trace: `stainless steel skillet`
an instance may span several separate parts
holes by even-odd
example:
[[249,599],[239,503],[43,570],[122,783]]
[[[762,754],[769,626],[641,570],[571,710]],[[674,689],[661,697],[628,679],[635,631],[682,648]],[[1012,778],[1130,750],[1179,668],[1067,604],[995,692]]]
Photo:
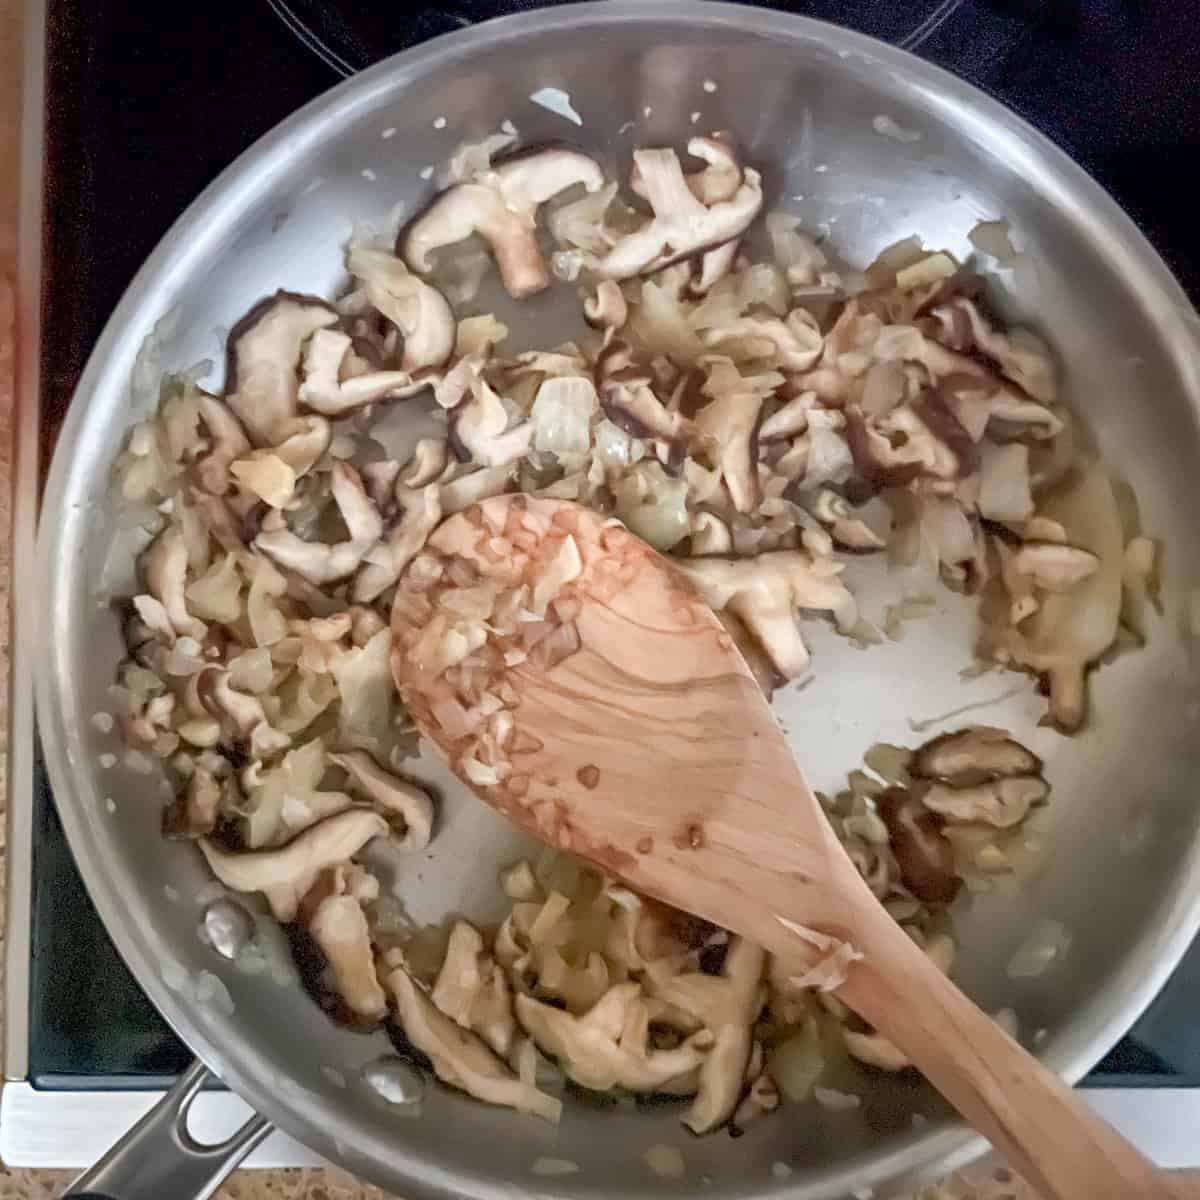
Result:
[[[616,168],[632,145],[680,141],[698,111],[705,126],[733,128],[766,175],[772,205],[789,207],[859,261],[910,232],[964,255],[976,221],[1006,215],[1025,254],[1023,268],[1001,277],[1012,306],[1049,335],[1067,366],[1070,395],[1137,490],[1145,526],[1167,545],[1166,614],[1144,652],[1115,661],[1095,679],[1095,725],[1071,743],[1032,729],[1040,706],[1026,691],[989,710],[988,719],[1022,730],[1050,764],[1057,800],[1047,818],[1048,866],[1022,890],[977,898],[961,919],[963,984],[987,1007],[1012,1007],[1053,1068],[1077,1079],[1132,1022],[1168,974],[1200,926],[1200,825],[1193,587],[1200,582],[1200,497],[1193,483],[1200,452],[1197,318],[1159,259],[1111,200],[1049,143],[981,94],[910,56],[837,28],[748,8],[618,0],[508,18],[428,44],[375,67],[320,98],[249,151],[187,211],[134,281],[93,354],[61,437],[42,512],[37,706],[48,766],[70,843],[100,914],[140,983],[206,1065],[271,1121],[328,1157],[407,1196],[492,1196],[525,1191],[650,1197],[704,1186],[717,1196],[837,1197],[947,1169],[978,1148],[962,1131],[934,1122],[915,1130],[911,1115],[941,1113],[926,1094],[881,1083],[857,1116],[811,1111],[766,1123],[738,1142],[686,1140],[672,1113],[574,1105],[558,1133],[434,1089],[419,1120],[399,1121],[359,1083],[358,1069],[383,1047],[330,1026],[299,989],[237,972],[198,941],[196,923],[212,890],[191,851],[158,840],[159,779],[99,764],[110,743],[91,724],[120,653],[119,629],[100,599],[128,580],[131,566],[108,495],[108,469],[128,425],[154,402],[157,371],[220,358],[219,338],[238,315],[275,286],[330,293],[341,278],[340,248],[356,218],[383,222],[397,203],[414,209],[431,190],[422,170],[511,118],[526,142],[567,137]],[[803,694],[808,722],[788,721],[806,763],[824,762],[831,783],[876,739],[914,740],[906,718],[928,716],[1004,690],[993,678],[962,685],[969,621],[957,609],[870,656],[822,641],[818,682]],[[491,904],[493,867],[518,855],[521,842],[462,794],[449,793],[443,831],[405,889],[418,920]],[[1009,979],[1004,965],[1039,916],[1063,922],[1074,940],[1065,964],[1041,979]],[[682,1186],[652,1176],[641,1155],[662,1141],[683,1147],[689,1175]],[[544,343],[558,306],[552,297],[523,309],[517,336]],[[567,91],[584,124],[577,128],[527,99],[546,85]],[[545,1154],[577,1161],[580,1173],[549,1185],[530,1169]],[[223,981],[234,1008],[203,1001],[205,971]],[[156,1195],[199,1194],[157,1177]]]

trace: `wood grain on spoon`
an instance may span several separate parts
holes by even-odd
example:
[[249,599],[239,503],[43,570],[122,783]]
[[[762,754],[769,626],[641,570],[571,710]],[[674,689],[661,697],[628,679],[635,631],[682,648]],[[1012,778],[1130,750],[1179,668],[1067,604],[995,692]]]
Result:
[[617,523],[567,502],[505,495],[444,521],[400,583],[393,612],[393,674],[410,712],[457,772],[487,803],[547,843],[590,859],[634,888],[755,940],[776,954],[825,969],[840,999],[900,1048],[957,1110],[1050,1200],[1125,1200],[1177,1196],[1177,1183],[1157,1169],[959,992],[886,915],[835,838],[752,675],[716,617],[672,566]]

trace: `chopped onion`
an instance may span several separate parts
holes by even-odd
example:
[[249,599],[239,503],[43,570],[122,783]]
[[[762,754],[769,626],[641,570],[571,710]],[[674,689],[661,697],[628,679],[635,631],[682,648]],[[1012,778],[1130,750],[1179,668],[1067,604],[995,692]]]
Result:
[[372,749],[386,742],[390,732],[394,689],[390,668],[391,633],[386,629],[376,634],[362,647],[349,650],[332,664],[331,668],[341,699],[339,726],[341,740],[348,745]]
[[1033,516],[1034,506],[1031,490],[1028,447],[1016,442],[999,446],[985,441],[981,449],[980,470],[980,489],[977,503],[980,515],[987,519],[1003,522],[1021,523]]
[[448,165],[447,183],[456,183],[471,179],[486,171],[497,154],[513,145],[517,139],[517,133],[502,130],[485,137],[476,142],[462,144],[452,155]]
[[768,1056],[768,1068],[785,1099],[792,1103],[801,1103],[809,1098],[825,1067],[825,1060],[816,1032],[816,1026],[810,1022],[804,1029],[781,1043]]
[[462,763],[462,770],[470,782],[478,786],[494,786],[501,781],[495,768],[482,763],[474,757],[466,757]]
[[613,486],[618,517],[637,535],[660,551],[669,550],[689,535],[691,522],[687,507],[688,485],[686,481],[669,478],[657,462],[646,462],[640,464]]
[[535,1159],[531,1167],[531,1171],[534,1175],[552,1178],[568,1176],[578,1173],[580,1169],[579,1164],[572,1160],[552,1157],[540,1157]]
[[930,255],[911,265],[897,271],[895,280],[897,288],[904,292],[935,283],[952,275],[959,269],[957,263],[947,254],[939,252]]
[[1019,255],[1011,240],[1009,221],[1002,219],[989,221],[980,221],[968,234],[968,239],[977,250],[994,258],[1002,265],[1011,265]]
[[230,466],[230,472],[245,487],[266,502],[270,507],[278,509],[286,506],[295,494],[296,471],[274,452],[256,451],[250,457],[234,461]]
[[653,1174],[660,1178],[674,1180],[683,1178],[686,1173],[686,1164],[681,1150],[677,1147],[657,1142],[644,1152],[643,1159]]
[[1072,940],[1070,932],[1062,922],[1051,918],[1040,918],[1010,960],[1006,969],[1011,978],[1031,978],[1040,976],[1063,959],[1069,951]]
[[560,376],[545,379],[541,384],[536,395],[531,413],[534,424],[533,443],[536,450],[562,454],[585,454],[591,446],[590,428],[591,418],[597,407],[596,389],[590,379]]
[[810,285],[818,282],[821,273],[827,265],[826,257],[813,239],[799,230],[799,218],[787,213],[771,212],[764,220],[772,246],[775,262],[784,271],[789,283],[793,285]]
[[813,1093],[814,1098],[821,1107],[831,1111],[849,1111],[859,1108],[862,1103],[862,1098],[857,1094],[840,1091],[835,1089],[818,1086],[814,1086]]
[[503,890],[510,899],[522,901],[537,901],[540,897],[541,891],[528,860],[523,860],[501,873],[500,879]]
[[604,419],[597,426],[595,432],[595,444],[596,456],[606,467],[617,469],[632,466],[642,456],[634,453],[634,446],[642,446],[639,440],[633,438],[608,419]]
[[241,589],[242,583],[235,556],[229,553],[217,561],[203,575],[188,586],[185,593],[190,612],[204,620],[234,624],[242,614]]
[[648,350],[688,361],[695,359],[703,350],[703,344],[693,330],[681,303],[671,296],[665,288],[648,279],[642,284],[640,305],[633,313],[630,323],[638,338]]

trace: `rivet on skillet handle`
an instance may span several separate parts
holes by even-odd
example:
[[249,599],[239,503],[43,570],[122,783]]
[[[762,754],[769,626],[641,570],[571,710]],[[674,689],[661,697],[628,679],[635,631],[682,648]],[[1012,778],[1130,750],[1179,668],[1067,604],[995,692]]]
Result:
[[187,1131],[187,1115],[192,1101],[210,1076],[206,1068],[198,1061],[187,1070],[159,1102],[98,1163],[75,1182],[62,1200],[198,1200],[207,1200],[250,1151],[270,1133],[273,1127],[264,1117],[256,1115],[226,1141],[213,1145],[200,1145]]

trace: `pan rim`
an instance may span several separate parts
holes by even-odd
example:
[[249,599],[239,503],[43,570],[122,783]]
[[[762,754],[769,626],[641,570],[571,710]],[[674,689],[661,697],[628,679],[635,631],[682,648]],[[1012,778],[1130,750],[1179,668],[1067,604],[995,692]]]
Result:
[[[69,844],[100,918],[136,979],[181,1038],[230,1088],[290,1135],[351,1168],[420,1196],[466,1195],[498,1200],[509,1188],[390,1147],[391,1169],[352,1125],[325,1118],[319,1126],[301,1112],[301,1104],[271,1085],[277,1072],[251,1051],[234,1057],[195,1026],[188,1002],[168,988],[109,862],[88,835],[88,821],[71,764],[74,749],[66,716],[72,666],[55,628],[72,603],[55,568],[72,525],[60,520],[39,527],[37,594],[44,599],[37,616],[36,695],[39,730],[53,791]],[[804,17],[702,0],[595,0],[554,11],[558,23],[581,31],[620,24],[682,23],[719,35],[724,30],[866,56],[901,77],[934,110],[951,111],[983,140],[1007,135],[1006,149],[1021,151],[1045,191],[1084,210],[1081,218],[1108,244],[1108,250],[1157,321],[1168,329],[1179,354],[1189,395],[1200,398],[1200,325],[1188,299],[1157,253],[1115,201],[1055,144],[987,94],[909,53],[857,33]],[[78,487],[71,451],[83,431],[88,397],[124,368],[127,352],[116,353],[131,324],[145,324],[148,297],[175,293],[194,273],[232,215],[248,207],[274,169],[325,139],[330,122],[348,123],[414,79],[443,70],[480,49],[517,41],[545,25],[546,13],[536,10],[486,22],[404,51],[331,88],[292,115],[239,156],[184,211],[136,274],[96,342],[64,422],[40,507],[42,514],[62,514]],[[1152,966],[1090,1035],[1050,1046],[1047,1063],[1072,1084],[1114,1043],[1157,994],[1200,929],[1200,887],[1189,898],[1181,890],[1157,939]],[[892,1182],[915,1171],[948,1170],[978,1155],[983,1141],[959,1128],[908,1140],[873,1160],[862,1184]],[[1200,845],[1195,845],[1188,859],[1191,876],[1200,876]],[[795,1196],[822,1194],[796,1179],[789,1188]],[[815,1175],[811,1187],[827,1186]]]

